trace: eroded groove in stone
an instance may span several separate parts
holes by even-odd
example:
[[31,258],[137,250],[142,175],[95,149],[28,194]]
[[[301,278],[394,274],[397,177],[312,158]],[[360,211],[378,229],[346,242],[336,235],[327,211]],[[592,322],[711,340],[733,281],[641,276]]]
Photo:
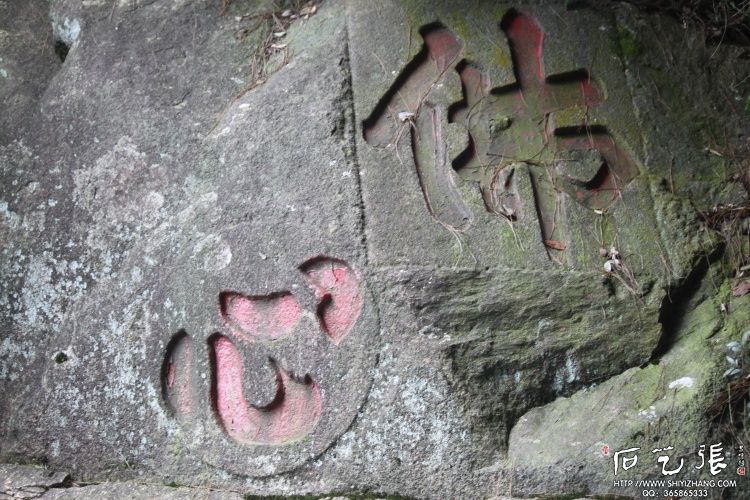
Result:
[[605,129],[592,127],[587,130],[581,128],[576,130],[564,129],[555,130],[557,150],[596,150],[601,154],[603,161],[599,169],[591,179],[585,182],[569,178],[563,175],[561,184],[565,192],[587,208],[596,209],[604,209],[611,205],[618,198],[621,188],[626,185],[638,175],[638,168],[627,153],[619,147]]
[[454,173],[448,160],[443,130],[446,123],[442,110],[427,102],[416,118],[417,126],[412,132],[412,144],[418,176],[425,201],[432,216],[441,223],[455,230],[465,230],[471,223],[472,215],[470,210],[464,203],[453,177]]
[[324,257],[316,257],[303,264],[299,269],[304,273],[309,284],[314,289],[319,301],[316,313],[322,330],[336,344],[340,343],[353,327],[360,315],[363,303],[362,291],[360,287],[360,281],[356,271],[339,259]]
[[223,321],[239,339],[248,342],[255,340],[274,340],[289,334],[298,322],[301,315],[301,309],[296,299],[288,292],[282,292],[259,296],[248,296],[233,292],[222,292],[219,297],[220,312]]
[[436,23],[424,27],[419,31],[424,40],[424,47],[404,69],[370,115],[364,122],[364,138],[370,145],[382,147],[392,144],[396,139],[403,124],[398,113],[416,113],[434,85],[445,76],[446,72],[454,65],[462,49],[462,44],[458,38],[441,24]]
[[516,176],[516,171],[513,167],[512,168],[496,169],[493,175],[489,181],[489,185],[486,189],[482,189],[482,196],[485,207],[489,212],[504,216],[510,220],[517,220],[521,215],[520,207],[521,203]]
[[267,405],[260,407],[248,404],[243,393],[243,371],[242,360],[238,351],[228,338],[220,334],[216,334],[209,339],[211,362],[211,400],[214,411],[221,427],[231,438],[239,442],[252,445],[259,444],[272,445],[286,443],[300,438],[311,432],[319,420],[322,412],[322,399],[319,387],[308,374],[300,382],[290,373],[281,368],[275,360],[270,361],[276,373],[276,393],[274,399]]
[[[462,49],[462,43],[454,34],[441,25],[433,23],[420,31],[424,40],[424,48],[404,70],[365,123],[364,133],[366,141],[372,145],[381,147],[398,142],[403,134],[410,128],[412,150],[422,193],[431,215],[440,223],[454,230],[464,230],[471,224],[471,212],[462,200],[451,171],[443,130],[446,123],[443,110],[426,101],[434,85],[445,77],[446,72],[455,65]],[[417,123],[416,128],[410,126],[412,120]]]
[[181,331],[173,336],[168,344],[162,368],[162,393],[165,401],[174,415],[180,418],[190,415],[194,409],[194,396],[192,375],[193,349],[191,339],[185,332]]

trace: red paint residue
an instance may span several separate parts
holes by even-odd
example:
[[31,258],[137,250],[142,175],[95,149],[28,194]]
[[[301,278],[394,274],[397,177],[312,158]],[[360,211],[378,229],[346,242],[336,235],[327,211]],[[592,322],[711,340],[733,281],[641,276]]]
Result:
[[452,113],[449,117],[451,123],[465,121],[473,108],[484,98],[490,93],[491,87],[491,83],[489,78],[486,74],[473,64],[463,60],[456,68],[462,84],[463,100],[454,107]]
[[192,346],[189,336],[183,332],[174,336],[167,348],[163,370],[162,381],[164,398],[172,411],[178,416],[182,417],[192,412],[193,404],[192,370],[193,354]]
[[542,66],[542,59],[543,33],[538,25],[531,17],[517,13],[509,18],[503,27],[511,45],[516,76],[521,87],[534,86],[544,83],[544,76]]
[[298,381],[275,363],[277,391],[274,400],[269,404],[263,407],[248,405],[243,393],[243,368],[239,352],[227,337],[215,334],[209,341],[212,357],[212,404],[222,427],[229,436],[240,442],[250,444],[280,444],[300,438],[311,432],[319,420],[322,412],[322,400],[319,387],[308,375],[302,383]]
[[304,264],[301,269],[319,299],[317,314],[322,329],[337,345],[347,335],[359,317],[363,303],[363,299],[358,278],[355,271],[342,261],[325,257],[320,257],[311,260]]
[[[509,216],[505,205],[512,194],[494,182],[495,173],[513,161],[532,158],[541,163],[552,160],[550,152],[569,150],[598,150],[604,159],[596,175],[588,181],[580,181],[554,172],[553,184],[561,184],[564,191],[588,208],[605,208],[617,198],[621,189],[637,175],[638,170],[625,152],[616,146],[609,135],[602,129],[581,128],[566,130],[556,129],[553,113],[574,107],[598,106],[606,99],[603,90],[585,68],[545,77],[543,62],[544,33],[536,21],[524,13],[511,9],[502,20],[501,27],[507,37],[514,68],[516,82],[489,91],[488,73],[464,61],[456,66],[462,83],[464,98],[454,109],[452,118],[468,128],[471,139],[468,147],[453,164],[464,178],[478,181],[486,207],[490,212]],[[558,193],[550,188],[546,174],[530,169],[532,187],[538,211],[543,239],[548,249],[561,252],[565,247],[557,219],[559,206]],[[505,128],[512,128],[512,133],[504,134]],[[549,148],[551,142],[556,149]]]
[[627,153],[620,148],[607,133],[589,131],[586,135],[557,137],[557,147],[562,150],[597,150],[601,155],[604,161],[592,179],[586,182],[582,182],[568,179],[562,185],[563,189],[585,206],[592,209],[604,209],[613,203],[620,194],[621,189],[638,175],[638,168]]
[[[487,72],[464,60],[456,66],[462,84],[464,99],[454,107],[451,121],[465,124],[471,138],[470,146],[454,161],[454,167],[466,178],[477,180],[476,170],[507,161],[537,156],[542,153],[553,133],[554,121],[549,119],[549,115],[557,111],[573,107],[596,106],[604,100],[603,93],[587,71],[582,69],[545,78],[543,66],[543,52],[544,34],[534,18],[512,9],[504,18],[500,26],[507,36],[517,82],[490,90],[491,83]],[[487,190],[492,176],[486,175],[479,179],[484,198],[489,199]],[[486,121],[494,121],[496,128],[488,130]],[[503,134],[503,129],[511,126],[515,133]],[[500,207],[488,207],[492,212],[501,213]],[[505,117],[506,124],[497,123],[497,117]]]
[[594,84],[590,78],[586,78],[580,82],[580,90],[585,106],[594,107],[600,104],[604,101],[604,96],[600,89]]
[[445,29],[436,29],[425,34],[424,40],[428,55],[431,61],[436,64],[438,72],[444,72],[455,59],[461,49],[461,44],[451,32]]
[[174,361],[170,358],[168,362],[166,378],[166,384],[168,389],[172,389],[174,385],[175,375],[176,370]]
[[595,106],[603,103],[604,95],[586,71],[582,70],[562,75],[555,75],[555,81],[549,81],[544,77],[543,62],[543,50],[544,34],[534,18],[512,10],[503,21],[502,27],[508,39],[511,51],[516,79],[517,92],[523,101],[523,107],[528,109],[522,112],[532,115],[546,114],[573,106]]
[[233,292],[222,292],[219,297],[220,311],[223,320],[237,337],[247,342],[251,342],[257,338],[269,340],[277,339],[290,333],[301,317],[301,309],[296,299],[288,292],[277,293],[264,296],[247,296]]

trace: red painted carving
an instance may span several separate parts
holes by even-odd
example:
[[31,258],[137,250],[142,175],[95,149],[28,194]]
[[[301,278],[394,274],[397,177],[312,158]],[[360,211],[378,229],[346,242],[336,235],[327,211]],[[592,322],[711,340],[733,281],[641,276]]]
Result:
[[305,263],[300,268],[320,300],[318,305],[317,314],[322,330],[337,344],[346,336],[360,315],[363,302],[358,278],[355,271],[340,260],[323,257],[318,257]]
[[319,388],[312,379],[308,376],[301,382],[275,364],[277,390],[273,401],[264,407],[249,406],[243,394],[242,382],[243,370],[240,354],[228,338],[217,334],[210,341],[212,360],[212,401],[214,409],[224,430],[235,440],[248,444],[282,444],[302,437],[311,431],[319,420],[322,410],[322,401]]
[[[310,433],[320,420],[323,409],[321,389],[309,374],[298,378],[274,360],[270,360],[275,373],[275,395],[270,403],[264,406],[249,405],[243,392],[243,358],[232,339],[241,341],[245,349],[272,346],[287,342],[300,321],[302,310],[296,298],[289,291],[260,296],[245,295],[235,292],[222,292],[219,296],[219,315],[229,334],[216,333],[208,338],[211,371],[210,390],[211,407],[218,423],[227,435],[239,443],[250,445],[277,445],[292,442]],[[358,273],[343,261],[334,258],[318,257],[305,262],[300,269],[319,301],[315,311],[322,331],[331,340],[330,349],[334,349],[350,331],[361,314],[363,299]],[[195,396],[193,347],[187,334],[180,332],[169,343],[162,371],[163,394],[171,410],[181,419],[194,413]]]
[[608,134],[591,129],[586,135],[576,135],[572,136],[558,135],[557,140],[558,148],[570,150],[588,150],[595,149],[601,154],[604,162],[593,178],[587,182],[582,182],[573,179],[569,179],[562,185],[566,192],[585,206],[594,209],[604,209],[613,203],[619,194],[619,189],[638,174],[637,166],[630,159],[627,153],[618,146]]
[[[426,46],[407,66],[364,124],[364,138],[373,146],[382,147],[398,141],[407,126],[412,136],[412,149],[421,186],[429,211],[439,222],[453,229],[465,229],[471,221],[469,210],[461,199],[450,170],[446,168],[443,115],[430,98],[450,68],[455,68],[460,77],[464,98],[450,107],[448,121],[464,125],[468,133],[468,147],[452,161],[453,169],[461,178],[478,183],[486,209],[490,212],[515,221],[520,203],[515,185],[515,166],[523,165],[528,171],[534,195],[543,240],[551,257],[561,254],[566,248],[558,219],[561,193],[565,193],[589,209],[608,208],[618,197],[622,188],[638,175],[637,166],[604,128],[583,126],[560,129],[555,126],[554,112],[575,107],[586,108],[600,105],[605,99],[604,92],[585,70],[580,69],[564,74],[545,76],[543,61],[544,32],[532,17],[511,9],[500,24],[508,40],[514,67],[515,83],[493,89],[488,74],[478,66],[461,58],[463,43],[445,27],[433,25],[421,31]],[[601,155],[602,163],[597,173],[589,180],[572,179],[554,167],[558,152],[595,150]],[[408,125],[398,118],[409,115]]]
[[[631,181],[638,173],[637,167],[604,130],[581,127],[556,130],[552,114],[565,108],[597,106],[604,101],[604,94],[584,69],[545,79],[542,62],[543,33],[534,20],[512,10],[501,23],[510,44],[517,83],[491,90],[489,80],[481,71],[468,64],[460,73],[465,96],[464,105],[457,108],[452,120],[465,124],[472,138],[472,150],[464,154],[464,162],[459,169],[479,181],[485,201],[497,213],[509,216],[508,211],[490,201],[504,188],[494,183],[496,175],[508,163],[533,159],[535,163],[553,163],[555,151],[574,150],[597,150],[604,160],[597,174],[588,182],[576,181],[554,171],[553,188],[567,193],[588,208],[604,209],[617,199],[620,187]],[[530,173],[540,217],[543,238],[550,241],[557,241],[555,214],[557,206],[556,194],[551,192],[546,185],[551,174],[547,169],[531,167]],[[506,122],[487,128],[480,125],[498,116],[507,116]],[[490,170],[481,166],[494,164],[498,165]]]
[[221,316],[224,322],[239,339],[250,342],[257,338],[273,340],[289,334],[298,322],[301,315],[301,309],[297,301],[291,293],[285,292],[261,296],[247,296],[233,292],[222,292],[219,298]]

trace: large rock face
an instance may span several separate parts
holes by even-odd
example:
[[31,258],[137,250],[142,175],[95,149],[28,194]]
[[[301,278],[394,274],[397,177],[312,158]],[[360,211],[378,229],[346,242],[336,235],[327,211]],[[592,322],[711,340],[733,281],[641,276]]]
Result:
[[[277,11],[270,1],[0,1],[0,149],[2,258],[0,262],[0,461],[41,462],[81,480],[128,480],[222,488],[256,494],[320,494],[357,491],[431,498],[593,493],[638,495],[614,484],[612,450],[670,444],[686,456],[716,434],[705,414],[724,368],[723,346],[747,328],[747,296],[730,299],[719,239],[699,224],[695,208],[739,201],[745,193],[725,172],[729,164],[717,148],[747,141],[747,116],[730,112],[748,92],[748,64],[736,46],[711,47],[667,17],[644,17],[627,4],[592,6],[497,3],[332,1]],[[660,477],[654,459],[633,478]],[[699,89],[700,103],[684,100]]]

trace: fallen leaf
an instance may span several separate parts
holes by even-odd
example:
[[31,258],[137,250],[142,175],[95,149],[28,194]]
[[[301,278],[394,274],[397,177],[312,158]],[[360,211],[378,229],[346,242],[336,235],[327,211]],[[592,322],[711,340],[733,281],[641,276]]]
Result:
[[303,16],[307,16],[315,14],[317,11],[317,6],[313,5],[308,5],[310,6],[303,7],[300,11],[300,15]]
[[739,297],[750,293],[750,281],[744,279],[736,282],[732,287],[732,295],[735,297]]
[[552,240],[546,239],[544,241],[545,246],[551,249],[559,250],[562,251],[566,249],[566,245],[562,242],[556,240]]
[[732,377],[738,374],[742,371],[735,367],[732,367],[730,368],[724,372],[723,377]]

